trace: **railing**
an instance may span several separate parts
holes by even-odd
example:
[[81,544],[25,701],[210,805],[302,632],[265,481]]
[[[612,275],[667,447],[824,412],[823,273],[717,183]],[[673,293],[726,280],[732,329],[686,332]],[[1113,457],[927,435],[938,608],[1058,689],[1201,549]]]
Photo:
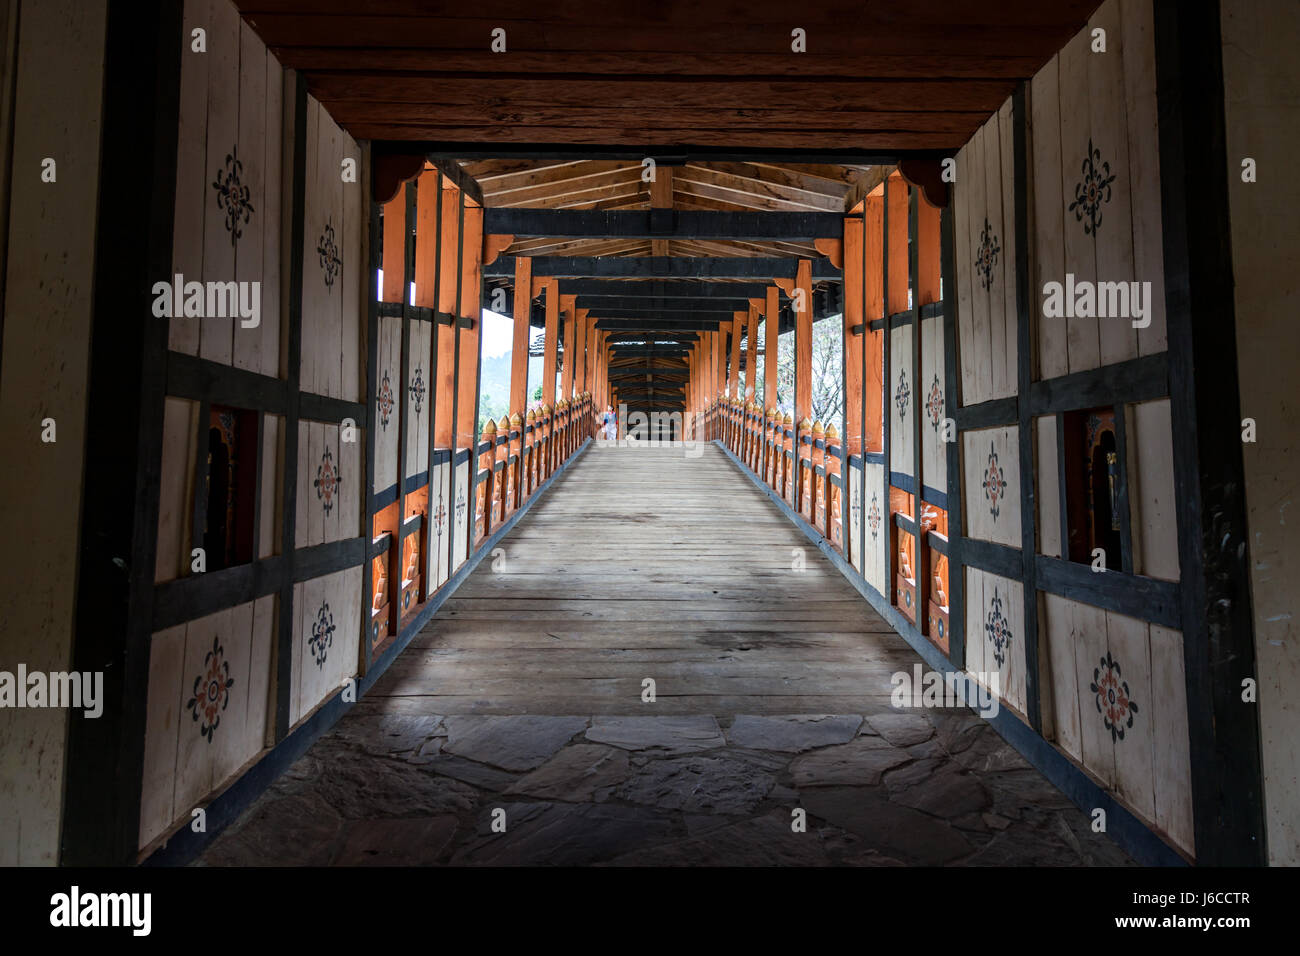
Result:
[[837,550],[847,555],[843,521],[844,484],[845,480],[844,451],[835,428],[805,419],[796,426],[793,416],[732,397],[721,397],[704,409],[704,431],[706,439],[719,439],[758,477]]
[[560,399],[553,408],[545,404],[538,410],[528,410],[526,417],[517,412],[496,422],[487,422],[476,450],[478,456],[475,492],[474,545],[480,543],[524,505],[531,495],[574,454],[594,431],[594,410],[590,392],[570,400]]

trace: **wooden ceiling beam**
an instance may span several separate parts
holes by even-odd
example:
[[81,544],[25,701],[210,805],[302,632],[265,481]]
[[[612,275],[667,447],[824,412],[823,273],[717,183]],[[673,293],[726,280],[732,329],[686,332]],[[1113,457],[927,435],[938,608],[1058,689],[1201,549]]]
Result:
[[828,212],[714,212],[671,210],[672,214],[659,217],[654,212],[602,212],[490,207],[484,211],[484,229],[489,232],[537,237],[625,238],[648,239],[683,238],[737,240],[808,240],[839,237],[843,231],[842,215]]
[[[678,279],[688,278],[743,279],[767,282],[774,278],[795,278],[797,261],[793,258],[773,257],[640,257],[620,258],[582,257],[546,257],[533,257],[532,274],[539,277]],[[514,277],[514,256],[502,255],[493,265],[484,267],[484,277]],[[814,279],[839,280],[843,273],[821,258],[812,260],[812,275]]]
[[630,296],[651,296],[657,298],[695,299],[704,298],[719,298],[726,299],[765,296],[766,284],[757,282],[690,280],[667,281],[661,280],[603,279],[564,279],[559,281],[561,293],[577,295],[585,299],[589,298],[599,304],[603,298]]
[[[966,53],[937,54],[930,50],[909,54],[867,54],[833,55],[814,49],[800,56],[762,51],[743,53],[721,50],[709,53],[674,52],[540,51],[510,49],[511,70],[518,73],[653,77],[702,75],[807,79],[808,75],[868,79],[923,79],[940,75],[956,79],[1017,79],[1031,76],[1042,66],[1040,57],[1033,55]],[[338,46],[278,46],[274,50],[284,67],[315,72],[343,72],[355,69],[359,61],[375,72],[477,74],[490,75],[500,73],[502,59],[480,43],[477,48],[461,50]]]

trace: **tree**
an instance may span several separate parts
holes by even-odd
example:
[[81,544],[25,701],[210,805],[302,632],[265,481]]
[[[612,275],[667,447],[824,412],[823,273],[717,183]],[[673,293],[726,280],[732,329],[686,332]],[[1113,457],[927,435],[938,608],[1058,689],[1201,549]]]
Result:
[[[842,322],[839,317],[833,316],[813,323],[811,375],[812,381],[812,402],[811,419],[827,425],[833,424],[843,435],[843,399]],[[778,336],[777,404],[782,412],[794,413],[794,331]]]

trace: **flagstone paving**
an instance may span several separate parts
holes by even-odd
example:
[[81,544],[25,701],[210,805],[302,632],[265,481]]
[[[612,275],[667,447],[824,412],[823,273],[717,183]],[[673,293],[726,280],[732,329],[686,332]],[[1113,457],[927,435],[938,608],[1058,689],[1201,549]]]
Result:
[[481,563],[349,713],[207,848],[200,862],[207,865],[1035,865],[1126,864],[1128,857],[983,720],[967,709],[894,709],[892,675],[910,675],[920,658],[784,516],[711,445],[692,458],[671,450],[590,449],[500,543],[503,560]]
[[[682,718],[478,717],[347,716],[206,851],[205,865],[876,865],[1123,865],[1130,861],[1112,842],[1090,830],[1087,818],[973,713],[945,713],[937,721],[924,714],[889,715],[885,722],[856,715],[741,716],[683,722]],[[803,832],[794,827],[796,809],[807,814]],[[492,829],[498,811],[504,811],[504,833]]]

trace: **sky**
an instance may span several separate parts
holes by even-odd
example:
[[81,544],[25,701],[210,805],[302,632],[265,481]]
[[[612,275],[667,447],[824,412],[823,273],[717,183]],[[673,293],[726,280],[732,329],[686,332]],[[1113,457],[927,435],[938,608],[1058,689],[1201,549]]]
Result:
[[[485,309],[482,312],[482,326],[483,358],[494,358],[511,350],[513,333],[513,318]],[[410,303],[414,305],[416,285],[412,282],[410,292]],[[381,268],[378,272],[378,282],[381,289],[383,282],[383,272]]]

